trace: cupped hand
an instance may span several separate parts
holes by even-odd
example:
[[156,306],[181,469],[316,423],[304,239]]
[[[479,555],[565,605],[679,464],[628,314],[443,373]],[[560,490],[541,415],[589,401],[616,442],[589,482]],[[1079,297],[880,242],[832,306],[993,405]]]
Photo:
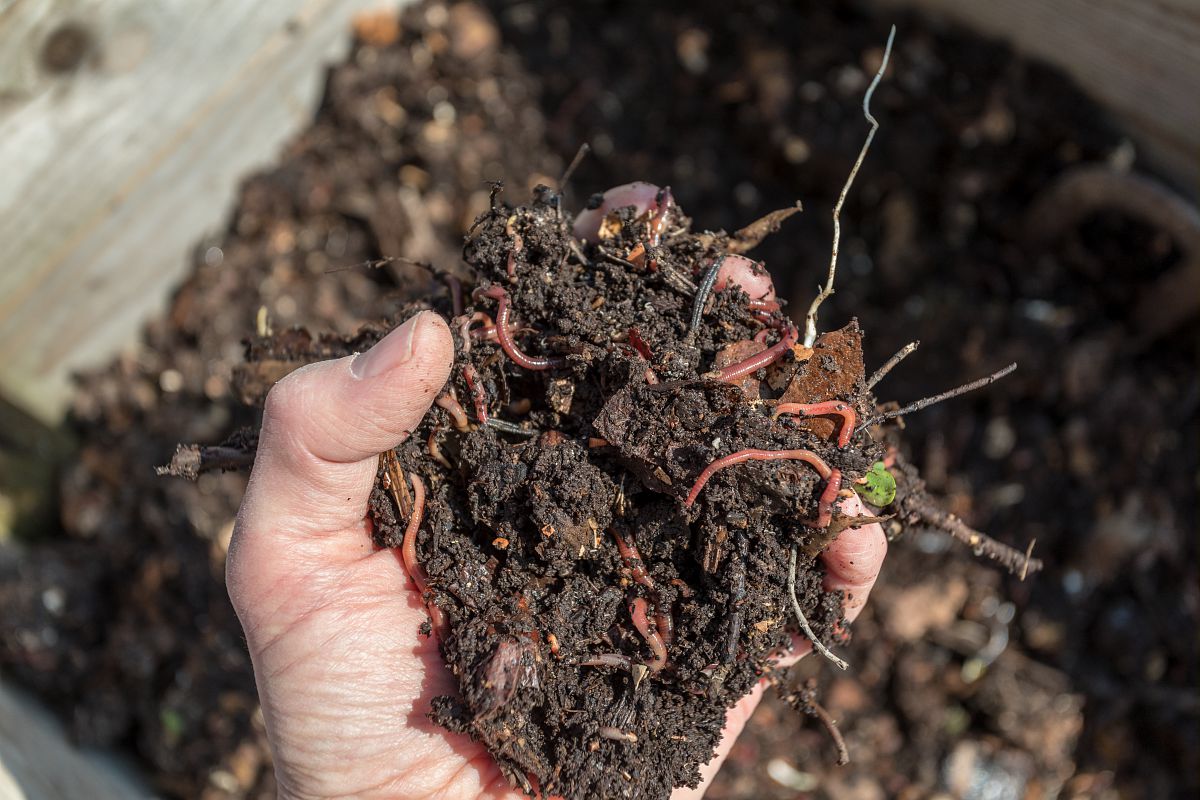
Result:
[[[431,697],[456,693],[456,684],[442,663],[435,641],[417,634],[427,616],[396,552],[373,548],[366,511],[380,453],[399,445],[418,425],[448,377],[453,355],[453,341],[446,325],[437,314],[422,311],[363,354],[306,366],[281,380],[268,395],[256,461],[236,525],[227,563],[227,588],[245,630],[282,798],[517,798],[486,749],[467,738],[437,728],[425,717]],[[858,615],[879,570],[887,544],[878,524],[844,531],[824,555],[829,587],[847,591],[846,617]],[[705,767],[701,789],[676,791],[678,798],[700,797],[761,697],[761,687],[732,709],[717,757]],[[844,514],[864,513],[855,496],[842,501]]]

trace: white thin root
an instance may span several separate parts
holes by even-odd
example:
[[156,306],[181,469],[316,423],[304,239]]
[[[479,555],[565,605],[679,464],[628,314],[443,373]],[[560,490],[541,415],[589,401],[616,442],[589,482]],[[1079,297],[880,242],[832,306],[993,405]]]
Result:
[[806,316],[804,346],[811,348],[817,337],[816,321],[818,308],[826,299],[834,294],[834,285],[840,241],[840,213],[847,195],[868,152],[874,137],[879,127],[879,123],[870,111],[870,100],[888,65],[896,30],[892,25],[886,44],[881,63],[863,98],[863,114],[871,127],[857,158],[841,191],[833,212],[833,230],[832,253],[827,278],[824,286],[810,306]]
[[795,589],[795,585],[797,561],[797,551],[794,547],[791,551],[788,585],[788,589],[794,612],[797,618],[800,628],[813,645],[814,650],[843,670],[849,669],[848,663],[833,653],[817,638],[805,616],[798,601]]

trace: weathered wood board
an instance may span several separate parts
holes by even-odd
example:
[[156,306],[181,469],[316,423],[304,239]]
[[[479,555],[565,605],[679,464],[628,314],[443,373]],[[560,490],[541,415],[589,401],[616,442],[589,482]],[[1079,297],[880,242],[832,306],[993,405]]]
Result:
[[71,798],[88,798],[92,800],[140,800],[154,796],[126,767],[109,757],[93,753],[83,753],[70,745],[64,735],[61,725],[46,712],[6,684],[0,681],[0,800],[67,800]]
[[324,65],[346,52],[353,13],[383,4],[375,0],[0,0],[0,392],[42,419],[52,423],[66,406],[71,371],[101,363],[135,340],[142,321],[161,308],[188,265],[188,255],[204,234],[220,228],[235,196],[235,186],[247,172],[271,164],[283,144],[310,120],[325,78]]
[[1021,52],[1061,68],[1113,113],[1133,135],[1141,153],[1194,200],[1200,195],[1200,0],[937,0],[871,0],[885,12],[888,5],[914,8],[955,22],[982,34],[1007,40]]

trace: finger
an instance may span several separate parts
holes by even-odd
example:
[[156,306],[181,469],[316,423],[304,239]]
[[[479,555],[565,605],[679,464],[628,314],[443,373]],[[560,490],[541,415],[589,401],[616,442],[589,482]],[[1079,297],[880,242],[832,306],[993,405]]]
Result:
[[276,531],[278,545],[286,546],[285,536],[303,539],[310,533],[360,527],[376,472],[378,454],[399,445],[418,425],[447,379],[454,347],[446,323],[433,312],[421,312],[405,322],[365,353],[306,366],[277,382],[267,397],[257,456],[239,518],[237,536],[251,536],[262,531]]
[[670,800],[700,800],[725,761],[742,731],[763,697],[766,686],[766,682],[760,681],[749,694],[743,697],[728,711],[725,726],[713,758],[706,764],[700,765],[701,781],[697,788],[680,788],[672,792]]
[[[881,525],[876,522],[856,528],[850,528],[842,531],[821,556],[826,566],[825,588],[831,591],[840,590],[845,593],[844,608],[847,620],[852,621],[858,616],[866,602],[868,594],[878,578],[887,550],[887,539]],[[842,513],[851,517],[868,515],[857,493],[840,501]]]

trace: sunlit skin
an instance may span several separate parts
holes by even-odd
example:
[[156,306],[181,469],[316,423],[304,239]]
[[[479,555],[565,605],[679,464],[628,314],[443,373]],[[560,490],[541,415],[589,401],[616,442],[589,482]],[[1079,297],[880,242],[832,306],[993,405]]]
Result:
[[614,211],[627,207],[635,208],[635,218],[647,214],[651,220],[651,233],[654,238],[661,235],[665,212],[672,202],[669,191],[653,184],[638,181],[615,187],[606,191],[599,206],[581,211],[575,218],[573,233],[577,239],[595,241],[599,238],[601,226],[605,217]]
[[718,293],[731,285],[737,285],[746,293],[750,300],[765,304],[774,302],[776,298],[775,290],[771,276],[761,264],[745,256],[735,254],[724,257],[713,287]]

